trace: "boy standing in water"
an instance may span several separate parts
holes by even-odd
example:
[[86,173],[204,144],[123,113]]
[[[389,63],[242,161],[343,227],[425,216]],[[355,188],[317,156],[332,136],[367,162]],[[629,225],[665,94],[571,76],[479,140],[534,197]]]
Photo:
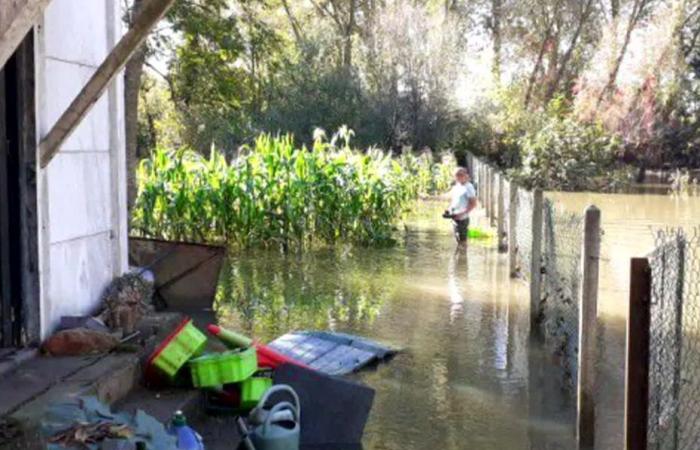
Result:
[[468,233],[469,221],[469,213],[477,206],[476,193],[475,189],[470,181],[470,177],[467,169],[463,167],[459,167],[454,173],[455,183],[449,194],[451,199],[450,207],[445,212],[444,217],[453,219],[453,227],[456,239],[459,245],[466,245]]

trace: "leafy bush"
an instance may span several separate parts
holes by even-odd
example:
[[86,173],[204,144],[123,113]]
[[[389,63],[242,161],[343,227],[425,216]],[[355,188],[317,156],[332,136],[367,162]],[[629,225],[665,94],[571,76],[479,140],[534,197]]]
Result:
[[577,190],[590,189],[594,187],[601,188],[600,184],[610,183],[610,179],[604,179],[612,173],[619,150],[619,140],[608,134],[600,125],[582,123],[568,117],[550,116],[539,129],[528,132],[518,141],[522,149],[523,166],[515,175],[524,184],[531,187],[537,186],[550,189]]
[[454,158],[447,156],[436,164],[429,153],[418,156],[406,153],[397,159],[379,149],[370,149],[363,153],[350,149],[349,142],[352,132],[344,128],[328,143],[319,135],[310,149],[296,147],[290,135],[282,137],[260,136],[252,147],[243,149],[230,164],[220,152],[213,149],[208,159],[189,149],[169,150],[157,149],[150,159],[142,161],[138,171],[139,192],[133,214],[133,228],[145,235],[165,238],[237,244],[243,247],[258,245],[281,245],[285,250],[293,246],[298,248],[318,242],[330,244],[340,241],[362,244],[391,244],[395,225],[416,198],[446,189],[454,166]]

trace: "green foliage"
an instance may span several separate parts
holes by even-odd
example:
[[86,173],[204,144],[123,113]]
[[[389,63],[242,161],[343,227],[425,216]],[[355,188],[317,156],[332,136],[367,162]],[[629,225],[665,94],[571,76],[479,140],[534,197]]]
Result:
[[549,115],[539,129],[529,131],[519,140],[522,149],[523,165],[517,176],[525,185],[566,190],[581,190],[590,189],[611,182],[610,178],[620,146],[619,141],[607,133],[600,125],[581,123],[569,117],[561,117],[557,115]]
[[396,159],[389,154],[373,148],[363,153],[350,149],[349,142],[352,132],[344,127],[328,143],[319,135],[310,149],[295,146],[291,136],[275,137],[261,135],[252,147],[244,147],[230,164],[220,151],[212,150],[209,159],[189,149],[169,150],[157,149],[150,158],[142,161],[138,171],[139,193],[133,213],[133,228],[146,235],[174,239],[214,242],[225,242],[243,247],[260,245],[302,248],[317,242],[331,244],[340,241],[367,245],[392,243],[395,225],[416,198],[447,189],[455,159],[448,156],[436,164],[428,153],[416,157],[407,153]]

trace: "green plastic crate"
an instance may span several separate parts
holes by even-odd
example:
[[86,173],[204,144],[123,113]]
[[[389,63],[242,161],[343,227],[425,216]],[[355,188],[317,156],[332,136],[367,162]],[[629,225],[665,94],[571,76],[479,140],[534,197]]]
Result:
[[241,383],[240,387],[241,393],[241,408],[246,409],[251,409],[255,407],[264,394],[272,385],[272,379],[268,376],[257,375],[252,377],[251,377]]
[[151,366],[156,368],[170,378],[174,378],[180,369],[186,364],[188,360],[201,354],[206,346],[207,338],[205,334],[195,327],[191,319],[185,318],[168,338],[161,343],[152,354],[146,366]]
[[234,350],[221,353],[211,354],[194,359],[189,362],[190,369],[194,386],[200,388],[210,388],[217,387],[222,385],[241,382],[251,377],[257,370],[257,352],[253,347],[243,350]]

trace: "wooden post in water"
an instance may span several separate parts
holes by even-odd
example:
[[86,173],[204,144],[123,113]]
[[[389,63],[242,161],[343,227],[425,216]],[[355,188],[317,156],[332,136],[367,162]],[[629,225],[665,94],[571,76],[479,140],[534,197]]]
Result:
[[489,167],[486,165],[484,165],[484,173],[483,194],[484,196],[483,203],[485,210],[485,215],[487,219],[490,217],[490,204],[489,200],[490,196],[490,186]]
[[531,258],[529,270],[530,272],[530,314],[531,334],[537,332],[537,319],[539,316],[539,312],[541,297],[541,258],[542,244],[543,222],[543,193],[541,189],[535,189],[533,193],[532,230],[532,239]]
[[601,232],[601,210],[594,206],[589,206],[585,211],[582,259],[582,286],[579,302],[579,342],[577,432],[579,450],[593,450],[595,443],[595,402],[596,380],[597,307]]
[[497,220],[499,212],[497,208],[498,204],[497,200],[499,195],[498,189],[501,177],[494,167],[492,170],[493,175],[491,183],[492,192],[491,195],[491,215],[490,226],[493,228],[497,228]]
[[508,233],[509,270],[510,272],[510,276],[514,278],[518,276],[517,257],[517,253],[518,249],[516,233],[518,200],[518,187],[515,183],[511,182],[509,192],[509,210]]
[[626,372],[625,389],[625,450],[647,450],[649,391],[649,365],[651,289],[652,282],[650,265],[648,258],[633,258],[631,264],[629,310],[627,324]]
[[499,174],[498,179],[498,216],[497,220],[498,230],[498,248],[499,252],[504,253],[508,251],[508,237],[506,229],[505,199],[505,180],[503,176]]

